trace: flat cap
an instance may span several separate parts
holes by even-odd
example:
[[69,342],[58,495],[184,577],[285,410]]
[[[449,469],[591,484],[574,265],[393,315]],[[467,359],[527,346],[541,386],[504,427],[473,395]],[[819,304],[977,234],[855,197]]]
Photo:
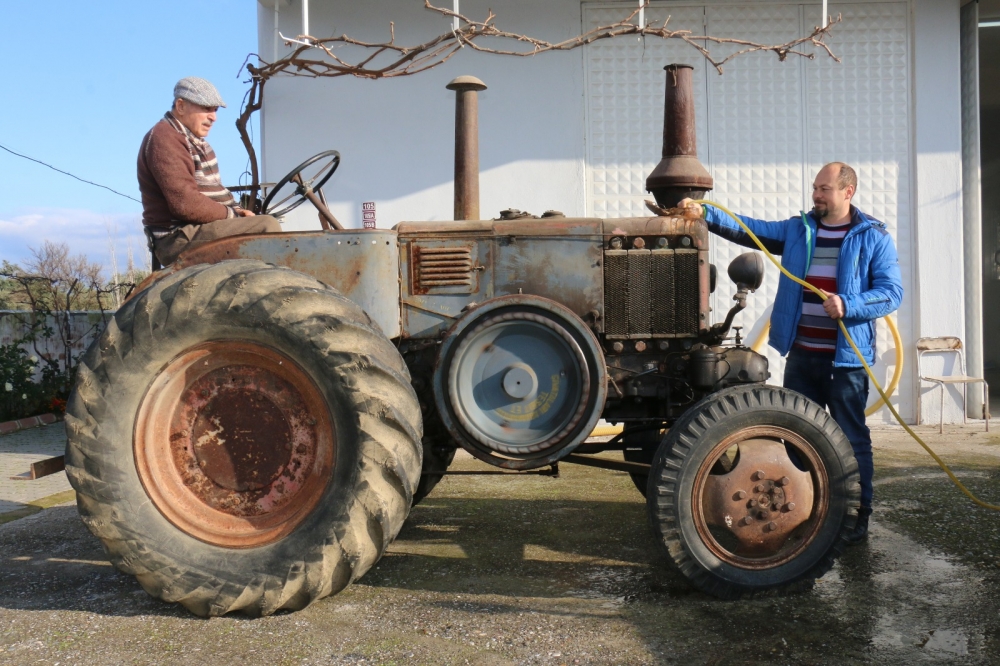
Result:
[[175,84],[173,94],[175,99],[179,98],[206,107],[227,107],[217,89],[207,80],[197,77],[185,77]]

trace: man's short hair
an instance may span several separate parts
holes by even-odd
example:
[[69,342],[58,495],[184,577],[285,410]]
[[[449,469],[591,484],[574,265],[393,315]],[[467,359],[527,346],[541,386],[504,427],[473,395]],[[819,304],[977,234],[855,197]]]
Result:
[[846,163],[840,162],[833,162],[826,165],[824,168],[828,166],[839,166],[839,172],[837,178],[837,187],[841,190],[846,189],[847,186],[853,186],[855,193],[857,193],[858,185],[857,175],[854,169]]

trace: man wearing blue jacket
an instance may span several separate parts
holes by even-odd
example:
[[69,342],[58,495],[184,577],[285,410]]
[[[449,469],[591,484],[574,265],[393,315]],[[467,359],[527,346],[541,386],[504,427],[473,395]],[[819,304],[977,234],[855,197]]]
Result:
[[[782,265],[792,274],[820,288],[830,297],[825,301],[781,274],[771,319],[770,345],[787,358],[783,386],[800,393],[828,409],[852,445],[860,469],[861,500],[856,527],[848,539],[854,544],[866,539],[873,495],[873,468],[871,439],[865,416],[869,387],[868,376],[837,325],[841,318],[869,365],[875,364],[876,320],[898,309],[904,293],[895,245],[884,224],[860,211],[850,203],[858,187],[855,170],[838,161],[824,166],[813,181],[813,210],[777,223],[739,216],[772,253],[782,255]],[[751,239],[726,213],[709,205],[702,208],[709,230],[738,244],[756,249]],[[687,198],[679,206],[698,206]]]

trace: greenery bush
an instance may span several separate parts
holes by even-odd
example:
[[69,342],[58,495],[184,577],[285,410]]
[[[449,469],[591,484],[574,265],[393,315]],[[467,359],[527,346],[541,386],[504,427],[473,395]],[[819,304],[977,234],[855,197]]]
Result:
[[[35,356],[31,356],[20,346],[25,340],[21,340],[9,345],[0,345],[0,422],[51,412],[61,413],[64,409],[68,391],[57,364],[51,361],[44,361]],[[40,369],[40,380],[36,380]]]

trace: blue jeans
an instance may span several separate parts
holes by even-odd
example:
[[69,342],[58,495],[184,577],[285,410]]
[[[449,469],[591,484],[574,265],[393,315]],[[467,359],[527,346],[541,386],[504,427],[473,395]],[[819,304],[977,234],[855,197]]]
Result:
[[871,508],[873,496],[873,461],[870,431],[866,424],[865,412],[867,405],[869,386],[868,377],[863,368],[833,367],[834,354],[830,353],[815,352],[794,348],[788,353],[784,374],[784,387],[802,394],[827,409],[844,432],[852,447],[859,467],[861,490],[861,506]]

